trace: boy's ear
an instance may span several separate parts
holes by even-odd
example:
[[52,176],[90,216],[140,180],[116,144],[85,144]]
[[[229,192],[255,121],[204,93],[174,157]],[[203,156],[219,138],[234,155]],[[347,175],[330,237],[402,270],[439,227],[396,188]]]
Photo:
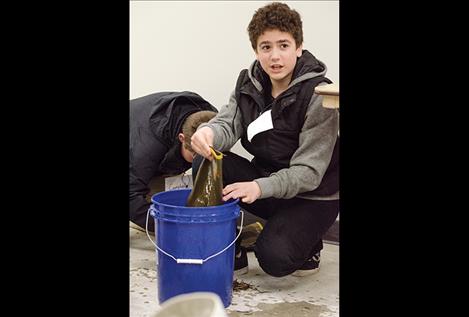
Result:
[[178,136],[178,138],[181,143],[184,143],[185,139],[185,137],[183,133],[179,133]]
[[303,45],[302,44],[297,48],[296,53],[298,58],[302,56]]

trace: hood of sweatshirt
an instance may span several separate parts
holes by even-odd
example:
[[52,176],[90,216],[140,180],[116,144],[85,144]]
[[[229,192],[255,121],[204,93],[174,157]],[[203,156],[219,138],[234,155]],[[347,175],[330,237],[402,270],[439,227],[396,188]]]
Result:
[[217,112],[217,109],[197,94],[196,93],[184,91],[185,92],[169,92],[161,96],[154,102],[152,111],[150,115],[150,125],[153,132],[158,138],[168,146],[177,143],[177,135],[181,132],[182,126],[187,117],[192,114],[199,111],[206,110]]
[[[287,89],[305,80],[319,76],[325,76],[327,69],[326,65],[322,62],[314,57],[308,50],[302,50],[302,56],[298,58],[295,67],[293,71],[292,79]],[[262,68],[260,62],[256,60],[251,65],[248,70],[248,75],[251,80],[253,84],[259,92],[262,92],[263,87],[270,87],[271,83],[270,79],[268,75]]]

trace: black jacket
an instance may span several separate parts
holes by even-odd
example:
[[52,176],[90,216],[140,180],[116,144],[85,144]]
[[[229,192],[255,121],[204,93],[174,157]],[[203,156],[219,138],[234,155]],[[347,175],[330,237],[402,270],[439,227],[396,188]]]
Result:
[[182,125],[187,117],[195,112],[206,110],[217,112],[217,109],[197,94],[189,91],[181,92],[160,92],[141,97],[130,101],[130,142],[131,160],[130,164],[133,169],[139,169],[135,164],[150,148],[156,138],[164,147],[164,152],[166,153],[162,161],[158,162],[160,173],[180,173],[188,169],[192,165],[181,158],[179,150],[180,143],[178,140],[178,135],[181,131]]
[[[238,79],[235,91],[237,104],[241,113],[243,130],[245,129],[265,111],[272,110],[271,114],[274,128],[257,135],[250,142],[245,133],[241,139],[242,146],[254,156],[253,163],[264,172],[266,176],[281,169],[289,167],[291,158],[300,145],[298,137],[305,121],[305,113],[316,86],[321,82],[332,83],[325,76],[319,76],[304,80],[289,88],[270,103],[270,81],[267,75],[258,64],[253,69],[253,75],[258,78],[262,85],[267,88],[261,93],[254,85],[249,76],[247,69],[242,71]],[[335,144],[331,161],[319,186],[309,194],[325,196],[333,194],[339,190],[339,144],[338,139]],[[295,79],[311,71],[319,72],[323,71],[323,66],[316,60],[312,54],[305,52],[296,65],[292,79]]]

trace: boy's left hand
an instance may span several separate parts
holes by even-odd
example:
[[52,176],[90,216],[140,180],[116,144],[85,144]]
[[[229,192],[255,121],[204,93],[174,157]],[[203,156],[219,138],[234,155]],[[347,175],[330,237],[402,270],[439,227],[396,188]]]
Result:
[[260,197],[261,191],[259,185],[254,180],[250,182],[240,182],[231,184],[226,186],[223,190],[223,200],[226,201],[231,198],[235,199],[239,198],[243,202],[248,204],[252,203]]

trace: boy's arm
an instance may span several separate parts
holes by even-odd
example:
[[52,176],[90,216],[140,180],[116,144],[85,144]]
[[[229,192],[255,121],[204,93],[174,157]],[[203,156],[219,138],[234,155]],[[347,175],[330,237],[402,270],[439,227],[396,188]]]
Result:
[[239,140],[242,135],[241,118],[241,114],[239,109],[237,109],[237,103],[235,97],[235,92],[233,91],[230,97],[228,104],[222,107],[215,117],[211,119],[208,123],[201,124],[198,128],[199,129],[206,126],[210,127],[214,133],[214,148],[220,151],[230,150],[233,145]]
[[314,93],[308,107],[304,124],[299,135],[299,147],[292,156],[289,168],[282,169],[268,177],[256,179],[262,192],[260,198],[276,197],[274,198],[291,198],[301,193],[313,190],[319,186],[330,161],[338,133],[339,125],[338,111],[335,109],[330,109],[322,107],[322,101],[323,97]]

